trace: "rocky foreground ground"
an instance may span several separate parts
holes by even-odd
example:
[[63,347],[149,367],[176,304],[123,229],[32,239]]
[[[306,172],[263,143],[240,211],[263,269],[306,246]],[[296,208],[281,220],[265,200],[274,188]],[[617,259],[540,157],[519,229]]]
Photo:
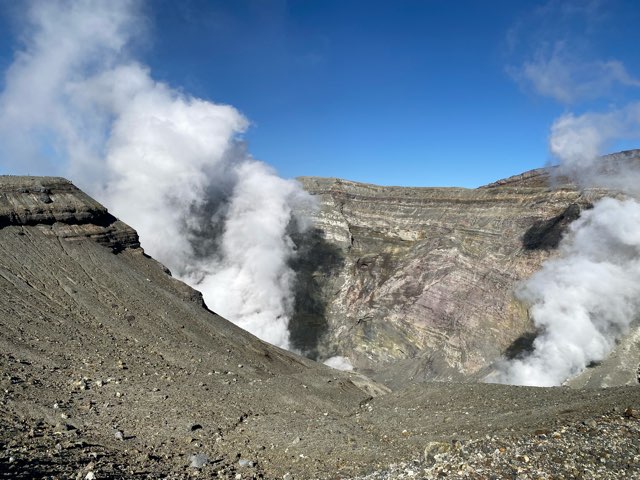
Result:
[[640,478],[639,391],[637,386],[603,389],[531,388],[481,384],[425,383],[391,392],[357,374],[340,372],[265,344],[206,309],[199,294],[170,276],[163,266],[143,254],[134,231],[108,214],[105,209],[61,178],[7,178],[0,180],[0,472],[1,478],[289,478]]
[[520,479],[595,478],[610,479],[637,478],[640,474],[640,426],[635,411],[628,409],[622,414],[617,409],[612,413],[584,421],[558,425],[552,429],[539,429],[534,432],[517,436],[489,436],[471,441],[431,442],[425,447],[423,458],[391,465],[387,469],[379,470],[358,478],[364,480],[399,478],[443,478],[494,479],[515,478]]

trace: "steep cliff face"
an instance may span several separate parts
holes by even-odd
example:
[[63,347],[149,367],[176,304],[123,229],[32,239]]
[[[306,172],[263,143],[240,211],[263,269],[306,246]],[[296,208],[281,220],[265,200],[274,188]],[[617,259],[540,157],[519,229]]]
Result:
[[[566,226],[602,194],[598,190],[580,191],[570,184],[559,182],[550,189],[548,170],[535,170],[478,189],[382,187],[329,178],[300,178],[304,188],[317,198],[320,209],[313,213],[316,230],[300,243],[311,252],[300,271],[302,299],[297,317],[316,326],[312,334],[294,336],[298,346],[322,357],[341,355],[348,357],[357,368],[391,385],[428,379],[476,379],[481,377],[490,363],[503,354],[512,355],[527,347],[534,335],[526,309],[513,295],[518,282],[530,276],[554,251]],[[297,321],[292,331],[303,330]]]

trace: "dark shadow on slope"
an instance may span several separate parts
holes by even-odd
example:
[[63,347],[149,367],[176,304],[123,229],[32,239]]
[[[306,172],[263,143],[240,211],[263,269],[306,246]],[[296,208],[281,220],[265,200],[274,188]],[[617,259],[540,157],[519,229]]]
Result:
[[189,232],[189,240],[194,254],[197,259],[207,259],[219,256],[221,239],[224,233],[225,219],[228,213],[233,189],[231,184],[221,182],[214,186],[209,186],[203,203],[191,207],[189,214],[184,220],[183,228]]
[[509,360],[513,360],[518,358],[522,358],[528,355],[534,351],[534,342],[538,335],[538,332],[525,332],[513,341],[506,350],[504,354],[505,358]]
[[297,253],[289,264],[296,274],[296,280],[294,288],[295,301],[293,314],[289,324],[291,344],[309,358],[316,359],[318,355],[318,346],[321,339],[328,329],[328,325],[325,314],[327,301],[323,294],[323,286],[326,278],[332,277],[335,271],[341,268],[344,262],[344,257],[340,249],[326,241],[321,229],[313,228],[303,233],[290,233],[297,248]]
[[564,212],[557,216],[547,220],[540,220],[535,222],[526,232],[523,237],[522,242],[525,249],[530,250],[538,250],[542,249],[547,250],[557,248],[568,225],[580,216],[581,209],[579,205],[575,204],[570,204]]

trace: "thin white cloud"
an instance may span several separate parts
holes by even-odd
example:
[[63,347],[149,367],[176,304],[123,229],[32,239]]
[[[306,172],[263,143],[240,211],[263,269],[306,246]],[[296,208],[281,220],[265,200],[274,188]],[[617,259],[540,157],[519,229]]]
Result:
[[610,21],[610,9],[600,0],[551,0],[526,13],[526,17],[521,18],[506,32],[505,46],[511,62],[506,71],[523,89],[567,105],[572,105],[609,96],[620,89],[640,87],[640,78],[631,73],[623,62],[612,56],[600,57],[594,47],[603,31],[614,27]]
[[521,85],[532,88],[534,92],[542,96],[548,97],[564,104],[573,104],[579,101],[599,98],[609,95],[617,86],[632,87],[640,87],[640,79],[633,77],[627,70],[623,63],[617,60],[585,60],[571,54],[564,43],[560,42],[556,44],[550,53],[540,51],[536,53],[533,59],[526,61],[521,67],[509,69],[512,75]]

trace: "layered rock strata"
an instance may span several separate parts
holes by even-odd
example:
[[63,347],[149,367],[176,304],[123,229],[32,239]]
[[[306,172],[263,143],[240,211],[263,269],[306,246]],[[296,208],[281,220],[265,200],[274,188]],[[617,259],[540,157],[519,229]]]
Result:
[[313,298],[301,304],[299,318],[315,318],[316,334],[313,338],[298,337],[300,347],[322,357],[341,355],[348,357],[357,368],[393,386],[430,379],[444,380],[481,378],[490,364],[502,355],[515,355],[528,346],[535,334],[525,306],[519,302],[514,294],[519,282],[529,277],[554,251],[567,225],[603,193],[592,189],[581,191],[561,179],[551,188],[547,169],[529,172],[477,189],[383,187],[330,178],[300,178],[304,188],[318,199],[319,209],[308,213],[314,217],[316,229],[302,245],[311,245],[311,259],[301,271],[301,283],[315,286],[307,292]]
[[130,227],[109,214],[106,208],[77,188],[68,180],[58,177],[25,177],[3,176],[0,179],[0,228],[8,226],[39,226],[52,235],[69,240],[76,240],[84,238],[90,238],[117,251],[127,248],[135,248],[140,246],[137,233]]

